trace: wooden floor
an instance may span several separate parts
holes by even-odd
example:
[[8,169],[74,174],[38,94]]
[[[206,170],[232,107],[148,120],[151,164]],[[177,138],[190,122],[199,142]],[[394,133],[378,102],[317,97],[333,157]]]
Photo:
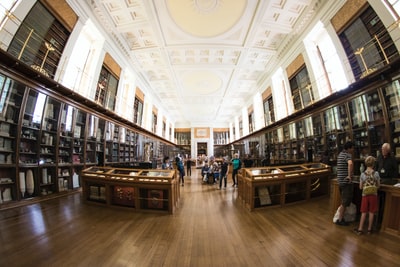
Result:
[[178,210],[174,215],[130,212],[81,203],[80,193],[27,206],[0,212],[0,266],[206,266],[386,266],[400,266],[400,238],[383,233],[359,236],[352,232],[353,226],[344,227],[333,224],[328,197],[307,203],[296,204],[287,207],[267,209],[250,213],[241,204],[237,197],[237,189],[232,188],[230,181],[227,190],[218,190],[216,186],[202,184],[198,174],[199,170],[193,170],[192,178],[186,178],[185,186],[181,188],[181,197]]

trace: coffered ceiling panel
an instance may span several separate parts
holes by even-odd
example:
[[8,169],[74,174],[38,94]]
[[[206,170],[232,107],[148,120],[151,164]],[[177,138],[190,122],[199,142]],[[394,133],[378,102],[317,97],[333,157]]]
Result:
[[170,117],[177,125],[197,127],[197,125],[226,126],[236,117],[241,115],[241,109],[252,104],[253,96],[266,88],[258,88],[269,72],[273,72],[277,56],[282,48],[288,45],[291,35],[299,33],[299,25],[305,25],[313,10],[310,6],[319,0],[165,0],[87,0],[103,28],[117,39],[116,44],[129,54],[130,59],[142,82],[149,87],[142,90],[150,90],[157,98]]

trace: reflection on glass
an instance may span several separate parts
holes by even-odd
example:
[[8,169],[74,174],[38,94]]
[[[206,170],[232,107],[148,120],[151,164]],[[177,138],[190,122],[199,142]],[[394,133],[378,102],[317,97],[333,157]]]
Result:
[[296,127],[295,123],[291,123],[290,125],[289,123],[289,130],[290,138],[291,140],[296,139]]
[[341,129],[340,125],[339,116],[339,112],[338,107],[334,107],[329,109],[324,112],[324,120],[327,133],[328,132],[329,132]]
[[119,131],[120,129],[119,136],[120,134],[119,139],[120,143],[125,143],[126,141],[126,128],[122,127],[120,127]]
[[366,110],[365,102],[366,104],[366,96],[364,95],[356,98],[352,100],[349,104],[350,112],[352,120],[352,127],[355,128],[359,128],[365,126],[365,122],[367,121],[365,110]]
[[347,114],[346,106],[344,105],[342,105],[338,107],[339,113],[339,129],[343,131],[349,130],[349,120]]
[[319,114],[317,115],[312,117],[312,123],[313,127],[314,135],[321,135],[322,133],[322,123],[320,115]]
[[9,87],[10,81],[10,79],[7,79],[7,81],[5,85],[4,86],[5,77],[1,75],[0,76],[0,90],[3,90],[1,91],[0,102],[0,113],[3,113],[4,108],[6,99],[9,91],[10,85]]
[[310,117],[308,117],[304,119],[305,132],[306,136],[307,137],[312,136],[314,135],[313,130],[312,118]]
[[297,135],[298,139],[300,139],[304,138],[304,132],[303,125],[303,121],[298,121],[297,123],[296,121],[296,126],[295,126],[297,131]]
[[283,142],[284,136],[283,132],[283,128],[281,127],[277,129],[277,132],[278,142]]
[[65,105],[61,113],[61,131],[63,134],[70,133],[72,130],[72,120],[73,110],[72,106],[66,105]]
[[113,140],[114,136],[114,132],[115,126],[113,123],[109,122],[107,122],[106,129],[106,141],[110,141]]
[[32,122],[35,123],[41,123],[42,116],[46,98],[46,95],[42,94],[43,93],[38,93],[38,97],[37,95],[35,106],[34,109]]
[[96,137],[97,135],[99,121],[99,118],[93,115],[90,115],[89,118],[89,126],[88,124],[89,130],[89,137]]

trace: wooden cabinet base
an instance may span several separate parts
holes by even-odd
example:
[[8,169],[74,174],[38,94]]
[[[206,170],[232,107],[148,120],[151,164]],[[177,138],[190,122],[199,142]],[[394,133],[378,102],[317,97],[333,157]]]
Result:
[[123,168],[95,167],[91,167],[82,171],[83,189],[83,198],[86,202],[95,204],[136,211],[166,212],[172,214],[175,210],[178,204],[179,194],[180,187],[176,179],[176,174],[174,170],[131,169]]
[[383,217],[381,226],[381,230],[391,234],[400,235],[400,188],[389,185],[382,185],[380,189],[385,193],[385,200],[383,213]]
[[265,208],[275,206],[281,206],[292,203],[303,201],[322,196],[329,195],[331,169],[328,165],[316,163],[318,164],[305,164],[281,166],[254,168],[245,168],[240,170],[238,177],[238,195],[247,209],[251,211],[261,208]]

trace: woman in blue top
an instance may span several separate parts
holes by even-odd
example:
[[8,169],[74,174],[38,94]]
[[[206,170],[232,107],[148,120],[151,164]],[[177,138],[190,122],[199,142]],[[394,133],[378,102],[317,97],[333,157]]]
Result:
[[238,186],[237,175],[239,170],[240,170],[242,163],[240,159],[239,160],[239,156],[236,152],[234,155],[234,158],[232,160],[233,169],[232,173],[233,187],[237,187]]
[[183,162],[182,161],[179,156],[175,158],[176,162],[177,170],[178,170],[180,177],[181,185],[184,186],[184,175],[185,175]]

